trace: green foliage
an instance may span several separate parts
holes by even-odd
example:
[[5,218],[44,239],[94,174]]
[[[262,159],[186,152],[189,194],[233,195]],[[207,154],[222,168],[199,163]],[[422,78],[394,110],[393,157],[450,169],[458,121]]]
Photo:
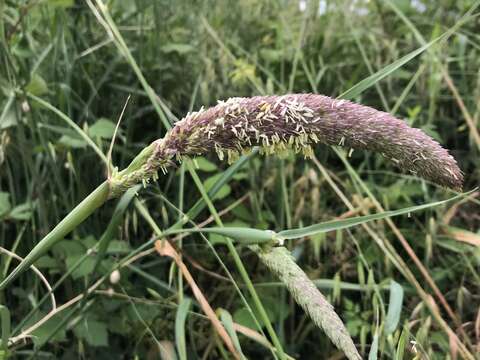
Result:
[[95,347],[104,346],[108,346],[108,332],[106,324],[92,319],[84,319],[79,322],[74,328],[74,332],[77,337],[82,339],[86,341],[90,345]]
[[[107,154],[117,121],[128,96],[132,96],[121,122],[113,150],[113,164],[122,170],[144,146],[163,135],[169,123],[191,111],[229,97],[292,92],[313,92],[345,97],[390,112],[425,130],[453,152],[466,176],[465,190],[478,185],[479,146],[467,116],[478,119],[479,65],[478,10],[462,19],[476,1],[307,1],[305,10],[300,10],[298,1],[133,1],[104,1],[114,27],[107,31],[86,2],[69,0],[41,1],[0,1],[0,129],[0,246],[23,257],[79,202],[107,177]],[[471,197],[392,219],[459,319],[452,320],[385,219],[389,211],[435,203],[453,196],[440,189],[399,172],[379,157],[357,151],[340,161],[339,154],[324,147],[315,148],[316,162],[290,156],[283,160],[247,155],[230,168],[213,157],[196,158],[193,164],[201,184],[214,203],[207,206],[190,174],[183,165],[117,202],[108,202],[34,263],[53,287],[58,307],[79,295],[85,296],[33,331],[33,338],[24,338],[12,349],[32,357],[71,358],[157,358],[161,352],[171,356],[220,358],[222,349],[176,265],[150,252],[153,238],[172,227],[220,227],[209,218],[219,212],[224,226],[235,227],[243,240],[248,230],[256,229],[263,240],[267,229],[300,237],[287,243],[299,265],[328,296],[348,328],[364,358],[411,359],[414,345],[419,356],[442,359],[452,355],[450,340],[397,260],[402,258],[423,288],[434,298],[446,323],[456,331],[463,344],[475,343],[474,325],[478,310],[473,305],[478,298],[478,237],[478,201]],[[203,293],[220,317],[236,348],[247,358],[279,358],[257,307],[238,276],[232,256],[224,249],[229,229],[218,233],[169,235]],[[338,356],[337,350],[292,301],[289,294],[244,245],[236,247],[286,354],[303,359]],[[26,271],[1,294],[1,302],[11,314],[12,329],[2,316],[2,336],[17,337],[51,311],[52,304],[43,284],[32,271]],[[0,272],[4,278],[19,263],[2,253]],[[365,216],[373,222],[349,228],[356,220],[347,219],[324,225],[339,216]],[[247,326],[257,337],[237,332],[235,324]],[[386,209],[384,214],[372,205],[371,194]],[[118,282],[109,274],[120,266]],[[306,232],[310,224],[323,224],[312,231]],[[90,293],[86,292],[98,281],[102,283]],[[121,33],[123,44],[111,29]]]
[[89,128],[89,135],[94,138],[99,137],[99,138],[110,139],[113,137],[115,129],[115,124],[111,121],[107,119],[103,118],[102,118],[98,120]]
[[180,303],[177,310],[175,322],[175,339],[177,350],[180,360],[187,360],[186,339],[185,325],[191,303],[191,299],[184,298]]
[[10,198],[10,194],[6,192],[0,192],[0,217],[2,217],[6,215],[10,210],[11,209]]
[[392,334],[396,329],[398,325],[400,318],[403,303],[404,291],[401,285],[396,282],[392,280],[390,286],[390,296],[388,308],[388,312],[385,321],[385,326],[384,330],[387,336],[388,335]]

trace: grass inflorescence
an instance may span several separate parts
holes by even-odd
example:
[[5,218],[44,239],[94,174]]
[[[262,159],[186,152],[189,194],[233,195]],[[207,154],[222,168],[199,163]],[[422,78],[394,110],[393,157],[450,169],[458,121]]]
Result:
[[185,158],[191,158],[215,151],[221,161],[226,157],[229,163],[236,161],[241,154],[249,153],[254,146],[259,146],[262,154],[285,156],[291,151],[309,158],[314,154],[312,146],[318,143],[341,146],[354,149],[364,149],[378,152],[404,171],[461,192],[463,181],[463,176],[454,158],[434,140],[419,129],[411,128],[403,121],[383,112],[347,101],[314,94],[288,94],[280,96],[260,96],[249,98],[231,98],[225,101],[218,101],[217,106],[189,113],[169,130],[165,137],[156,141],[144,150],[126,170],[111,179],[113,197],[138,181],[158,180],[158,170],[165,176],[168,168],[175,164],[174,160],[181,162]]

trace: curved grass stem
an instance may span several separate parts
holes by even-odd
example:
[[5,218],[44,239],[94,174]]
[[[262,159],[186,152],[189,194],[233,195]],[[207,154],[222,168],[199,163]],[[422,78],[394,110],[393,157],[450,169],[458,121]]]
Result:
[[100,185],[88,196],[80,203],[51,231],[34,247],[24,259],[0,284],[0,290],[4,289],[23,272],[29,268],[30,266],[56,243],[62,239],[79,225],[99,207],[107,201],[109,193],[109,185],[107,180]]

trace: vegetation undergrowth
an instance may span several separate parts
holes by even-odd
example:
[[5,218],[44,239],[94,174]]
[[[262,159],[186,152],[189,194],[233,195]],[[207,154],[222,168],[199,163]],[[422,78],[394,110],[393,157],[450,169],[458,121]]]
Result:
[[[91,215],[82,226],[77,225],[111,195],[107,181],[96,190],[89,207],[51,236],[47,252],[32,260],[39,272],[25,272],[14,282],[2,283],[2,351],[28,357],[106,357],[126,355],[142,358],[240,357],[311,358],[335,356],[337,350],[294,303],[288,292],[241,242],[256,236],[270,240],[285,229],[300,228],[295,241],[286,241],[289,254],[335,306],[362,357],[377,358],[473,358],[478,351],[477,309],[473,305],[478,298],[478,223],[473,210],[478,206],[476,191],[449,203],[437,200],[451,197],[441,188],[410,175],[399,175],[391,163],[374,154],[316,146],[306,152],[311,161],[289,153],[284,157],[258,157],[256,148],[248,155],[232,154],[230,166],[207,154],[187,160],[149,184],[126,191],[117,204],[113,200]],[[124,1],[105,4],[99,0],[83,3],[70,1],[38,2],[1,2],[2,91],[0,119],[0,222],[3,277],[8,279],[20,256],[24,257],[67,214],[99,184],[118,175],[111,163],[120,169],[188,112],[227,97],[313,92],[346,98],[405,117],[409,125],[419,128],[451,150],[465,175],[465,189],[474,188],[477,171],[478,67],[477,2],[464,1],[438,6],[416,2],[276,2],[226,2],[212,3]],[[169,253],[152,246],[159,237],[175,245]],[[403,208],[410,215],[390,219],[393,210]],[[117,119],[129,95],[129,101],[115,136]],[[316,231],[304,232],[309,224],[320,224]],[[361,227],[349,228],[356,215]],[[109,148],[114,137],[115,143],[110,164]],[[412,213],[425,203],[426,212]],[[344,220],[324,223],[337,217]]]

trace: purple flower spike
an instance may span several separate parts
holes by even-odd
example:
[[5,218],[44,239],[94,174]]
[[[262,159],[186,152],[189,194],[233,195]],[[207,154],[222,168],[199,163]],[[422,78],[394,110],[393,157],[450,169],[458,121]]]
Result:
[[226,154],[229,161],[233,161],[240,153],[248,151],[252,146],[260,146],[263,153],[270,154],[280,154],[290,150],[303,154],[307,157],[313,154],[311,145],[318,143],[348,147],[354,149],[366,149],[380,153],[395,164],[399,168],[443,186],[461,191],[463,176],[454,158],[434,140],[419,129],[409,127],[406,123],[385,112],[344,100],[333,99],[327,96],[311,94],[290,94],[282,96],[259,96],[248,98],[231,98],[224,102],[220,101],[216,106],[189,114],[175,125],[164,138],[156,141],[156,148],[149,162],[149,169],[167,166],[172,158],[193,157],[214,150],[222,160]]

